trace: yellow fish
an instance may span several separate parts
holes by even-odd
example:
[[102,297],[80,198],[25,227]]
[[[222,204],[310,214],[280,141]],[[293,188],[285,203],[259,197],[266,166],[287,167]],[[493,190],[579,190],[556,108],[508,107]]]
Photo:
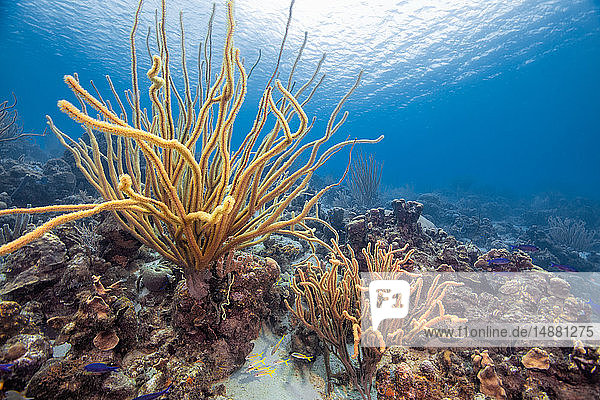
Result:
[[285,337],[285,335],[281,337],[281,338],[273,348],[271,352],[271,355],[274,355],[278,349],[281,343]]
[[264,352],[264,351],[260,353],[256,353],[248,355],[246,358],[247,359],[252,360],[250,359],[255,359],[262,356]]
[[290,355],[293,357],[299,359],[303,359],[309,361],[311,361],[313,357],[314,356],[308,356],[301,353],[295,352]]
[[254,376],[256,377],[260,377],[268,375],[272,377],[277,368],[270,367],[266,367],[268,368],[261,369],[261,371]]
[[250,369],[257,367],[259,365],[265,365],[266,358],[260,358],[262,359],[254,360],[253,361],[248,367]]

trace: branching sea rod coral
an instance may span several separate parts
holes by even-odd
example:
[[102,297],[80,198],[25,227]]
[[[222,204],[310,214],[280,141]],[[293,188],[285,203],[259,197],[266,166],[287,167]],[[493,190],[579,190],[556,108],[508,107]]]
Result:
[[18,113],[16,110],[17,100],[13,92],[13,104],[9,105],[8,101],[0,102],[0,145],[4,142],[13,141],[24,137],[45,136],[45,131],[43,134],[25,133],[23,132],[23,128],[18,122],[19,118]]
[[[184,93],[178,93],[170,68],[165,26],[166,6],[163,0],[161,14],[156,26],[159,55],[154,55],[147,75],[151,82],[149,96],[152,106],[150,112],[141,108],[135,40],[142,2],[138,6],[130,37],[132,87],[126,94],[130,118],[109,77],[108,82],[118,107],[117,111],[95,88],[96,96],[83,88],[77,76],[66,76],[65,81],[79,101],[79,107],[65,100],[58,101],[59,108],[84,127],[89,143],[83,140],[75,141],[56,127],[49,116],[47,122],[63,145],[73,154],[76,164],[106,202],[99,204],[66,205],[1,211],[1,214],[24,213],[65,212],[17,240],[0,247],[0,255],[9,253],[39,237],[57,225],[108,210],[114,213],[121,224],[136,238],[184,268],[190,291],[194,295],[194,282],[199,279],[199,273],[228,252],[260,242],[270,233],[284,230],[293,234],[293,225],[301,223],[318,200],[329,187],[324,188],[308,201],[301,212],[289,218],[281,217],[292,200],[304,191],[316,169],[344,146],[354,143],[373,143],[382,139],[345,141],[330,146],[323,152],[318,151],[344,123],[347,112],[337,119],[342,105],[358,84],[359,79],[333,110],[322,136],[310,142],[302,143],[313,126],[303,109],[320,83],[317,77],[321,63],[310,80],[293,93],[291,76],[286,87],[277,79],[264,90],[253,126],[236,151],[232,151],[231,144],[235,120],[246,95],[247,74],[238,50],[233,45],[234,23],[232,1],[227,4],[227,31],[221,68],[213,82],[210,59],[203,60],[196,94],[192,90],[183,52],[182,58]],[[100,145],[95,133],[104,133],[107,145]],[[174,107],[180,110],[177,119]]]
[[14,97],[14,102],[12,105],[8,105],[8,101],[0,102],[0,142],[15,139],[17,136],[13,133],[18,130],[17,123],[17,113],[14,109],[17,103],[16,97]]
[[[296,295],[294,309],[285,301],[288,308],[300,322],[313,331],[325,342],[327,351],[333,353],[341,362],[349,378],[364,399],[370,399],[372,380],[376,365],[385,349],[385,344],[380,348],[359,347],[362,333],[361,328],[362,319],[365,314],[365,304],[361,304],[362,281],[359,272],[359,264],[351,247],[347,247],[351,257],[346,257],[336,241],[332,240],[333,252],[329,261],[330,267],[326,268],[319,262],[315,265],[306,263],[306,273],[301,268],[297,270],[298,276],[292,279],[292,288]],[[414,250],[408,251],[402,259],[394,259],[394,254],[407,251],[407,246],[401,249],[385,251],[377,246],[372,253],[370,245],[362,251],[371,272],[397,272],[408,263]],[[354,337],[354,353],[350,355],[346,343],[348,336]],[[342,272],[338,274],[338,268],[342,268]],[[329,364],[327,356],[325,363]]]
[[[297,276],[292,279],[291,286],[296,296],[294,309],[285,301],[286,305],[296,318],[308,328],[316,333],[325,344],[326,352],[326,365],[329,372],[329,353],[333,354],[340,360],[348,377],[360,393],[364,399],[369,399],[372,379],[375,367],[381,356],[377,351],[359,347],[361,318],[363,314],[360,305],[360,288],[361,282],[358,263],[350,247],[351,258],[345,257],[336,241],[332,241],[334,252],[329,261],[332,267],[326,268],[318,259],[316,265],[309,262],[302,268],[297,268]],[[354,354],[350,355],[346,343],[348,336],[354,336]],[[343,268],[342,273],[338,273],[338,266]]]
[[[345,256],[336,241],[332,240],[332,253],[328,268],[318,261],[316,266],[308,262],[303,271],[300,267],[292,281],[292,288],[296,296],[294,309],[285,301],[288,308],[300,322],[313,331],[322,339],[326,346],[327,353],[331,352],[340,360],[348,377],[364,399],[370,399],[372,380],[377,364],[386,348],[386,343],[402,344],[430,326],[444,321],[463,322],[467,321],[454,315],[446,314],[442,302],[448,289],[462,284],[452,281],[440,282],[440,274],[426,285],[421,275],[404,270],[412,263],[410,258],[415,250],[408,250],[408,246],[394,250],[382,247],[378,242],[372,250],[370,242],[362,251],[371,279],[405,279],[410,280],[411,310],[407,318],[384,321],[378,330],[371,327],[362,332],[363,323],[368,317],[369,302],[361,301],[361,291],[367,290],[359,274],[359,265],[352,248],[348,247],[349,257]],[[346,345],[348,336],[354,339],[354,351],[351,356]],[[426,295],[422,295],[426,287]],[[338,268],[343,269],[340,274]]]
[[353,198],[357,201],[360,206],[368,209],[376,206],[378,199],[378,190],[381,178],[383,163],[378,163],[374,158],[372,153],[368,158],[359,151],[357,156],[350,168],[350,176],[349,183],[352,190]]

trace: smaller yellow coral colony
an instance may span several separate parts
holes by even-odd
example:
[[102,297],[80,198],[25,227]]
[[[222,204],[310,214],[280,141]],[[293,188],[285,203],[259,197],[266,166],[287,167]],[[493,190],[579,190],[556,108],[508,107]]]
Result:
[[[414,295],[413,310],[407,318],[398,319],[378,330],[370,327],[363,332],[361,327],[369,303],[361,300],[361,292],[368,289],[361,286],[363,282],[359,273],[359,263],[352,248],[348,246],[349,257],[345,256],[337,242],[332,240],[332,252],[328,268],[319,262],[315,265],[309,262],[297,269],[297,276],[292,279],[292,288],[296,296],[294,309],[286,302],[286,306],[302,324],[316,333],[325,342],[327,352],[335,355],[340,361],[353,383],[364,399],[370,399],[372,380],[377,364],[386,348],[386,338],[397,343],[408,340],[428,327],[443,321],[462,322],[467,321],[454,315],[446,314],[442,302],[449,287],[463,285],[453,281],[439,282],[439,275],[431,282],[425,296],[420,296],[425,282],[419,274],[407,272],[406,267],[413,262],[409,259],[415,250],[408,250],[408,245],[396,250],[382,247],[378,242],[372,250],[370,243],[362,252],[366,262],[368,272],[373,279],[381,279],[383,274],[387,277],[404,278],[411,280],[411,299]],[[354,340],[354,352],[351,356],[345,342],[350,335]],[[358,370],[354,367],[353,360],[358,364]],[[365,346],[359,346],[362,340]],[[338,268],[343,271],[340,276]]]

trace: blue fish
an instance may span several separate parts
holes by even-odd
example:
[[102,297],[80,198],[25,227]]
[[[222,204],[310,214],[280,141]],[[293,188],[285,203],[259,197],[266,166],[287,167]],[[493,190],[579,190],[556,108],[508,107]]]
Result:
[[537,246],[533,245],[526,244],[523,244],[519,245],[510,245],[510,247],[512,250],[516,249],[521,250],[527,252],[536,252],[540,250]]
[[552,268],[556,268],[564,272],[577,272],[579,271],[575,268],[567,265],[561,265],[552,263],[550,267]]
[[88,372],[100,374],[115,371],[117,371],[119,367],[115,366],[110,366],[104,363],[99,362],[95,363],[91,363],[83,367]]
[[14,365],[13,363],[10,363],[6,364],[0,364],[0,372],[8,373],[11,372],[12,368]]
[[136,397],[132,400],[152,400],[157,399],[162,396],[168,393],[168,392],[172,386],[172,384],[170,384],[167,388],[161,391],[144,395]]
[[487,261],[488,265],[505,265],[510,263],[511,262],[510,260],[506,258],[500,257],[501,258],[496,258],[488,260]]

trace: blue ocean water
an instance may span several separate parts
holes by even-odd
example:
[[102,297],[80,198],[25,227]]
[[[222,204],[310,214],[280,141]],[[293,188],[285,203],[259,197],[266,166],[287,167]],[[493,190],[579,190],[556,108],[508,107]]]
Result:
[[[328,53],[323,69],[328,76],[307,112],[321,118],[315,129],[321,129],[331,110],[362,68],[364,80],[345,108],[351,115],[337,138],[387,136],[382,143],[362,148],[384,162],[383,183],[392,186],[412,185],[417,191],[432,190],[467,181],[491,193],[526,195],[549,191],[600,198],[600,2],[585,0],[528,1],[476,0],[422,2],[417,0],[396,1],[333,1],[297,0],[281,71],[288,72],[307,30],[308,44],[296,77],[299,83],[309,77],[322,53]],[[84,83],[92,79],[105,89],[104,75],[108,73],[121,91],[129,87],[129,33],[137,1],[1,0],[0,5],[0,53],[3,57],[3,69],[0,81],[0,99],[15,93],[26,130],[43,131],[47,113],[64,129],[78,136],[81,130],[56,110],[57,99],[74,99],[62,81],[63,74],[78,72]],[[239,118],[238,131],[240,136],[252,121],[259,96],[272,69],[284,29],[289,5],[285,2],[240,0],[236,4],[236,43],[249,66],[262,50],[262,60],[252,78],[246,105]],[[189,64],[195,64],[196,43],[202,42],[212,3],[179,1],[167,1],[170,9],[168,34],[175,56],[179,43],[179,10],[183,10]],[[150,64],[144,50],[145,31],[152,24],[157,1],[145,2],[138,38],[141,74]],[[214,44],[217,59],[224,30],[224,1],[216,3]],[[323,173],[339,175],[347,163],[346,152],[336,157]],[[62,151],[56,139],[50,137],[45,140],[47,150],[58,153]]]

